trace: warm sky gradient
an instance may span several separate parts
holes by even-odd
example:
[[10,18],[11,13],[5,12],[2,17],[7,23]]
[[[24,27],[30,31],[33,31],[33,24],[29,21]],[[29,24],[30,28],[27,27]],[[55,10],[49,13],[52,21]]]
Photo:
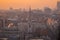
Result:
[[58,0],[0,0],[0,9],[8,9],[9,7],[18,8],[24,8],[28,9],[30,5],[32,8],[44,8],[45,6],[49,6],[51,8],[55,8],[56,6],[56,4]]

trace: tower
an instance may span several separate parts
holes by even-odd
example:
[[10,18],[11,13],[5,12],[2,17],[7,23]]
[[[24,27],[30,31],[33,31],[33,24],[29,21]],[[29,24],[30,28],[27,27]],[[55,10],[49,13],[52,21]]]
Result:
[[31,13],[31,6],[29,6],[29,13]]
[[57,9],[60,10],[60,1],[58,1],[57,4]]

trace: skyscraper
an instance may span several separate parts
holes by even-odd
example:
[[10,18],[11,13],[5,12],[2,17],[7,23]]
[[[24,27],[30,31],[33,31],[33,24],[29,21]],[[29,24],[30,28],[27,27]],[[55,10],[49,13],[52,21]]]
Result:
[[58,1],[57,4],[57,9],[60,10],[60,1]]
[[49,14],[50,14],[52,10],[48,7],[45,7],[44,9],[44,13]]

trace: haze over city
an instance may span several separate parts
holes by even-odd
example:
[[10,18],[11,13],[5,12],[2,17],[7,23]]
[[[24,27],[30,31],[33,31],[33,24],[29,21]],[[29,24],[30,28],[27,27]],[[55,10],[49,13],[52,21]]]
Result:
[[0,40],[56,40],[60,39],[60,1],[58,0],[0,0]]
[[47,6],[48,7],[52,8],[52,9],[56,8],[57,1],[60,1],[58,0],[0,0],[0,9],[9,9],[9,7],[11,7],[15,9],[18,8],[24,8],[28,9],[30,5],[32,9],[39,8],[43,9],[43,8]]

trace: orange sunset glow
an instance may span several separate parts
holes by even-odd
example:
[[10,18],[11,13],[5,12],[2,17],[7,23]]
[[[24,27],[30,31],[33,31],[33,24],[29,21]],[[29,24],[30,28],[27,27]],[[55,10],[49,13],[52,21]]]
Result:
[[30,5],[31,7],[32,8],[43,8],[47,6],[51,8],[56,8],[56,4],[58,0],[0,0],[0,9],[8,9],[9,7],[16,8],[24,8],[28,9]]

